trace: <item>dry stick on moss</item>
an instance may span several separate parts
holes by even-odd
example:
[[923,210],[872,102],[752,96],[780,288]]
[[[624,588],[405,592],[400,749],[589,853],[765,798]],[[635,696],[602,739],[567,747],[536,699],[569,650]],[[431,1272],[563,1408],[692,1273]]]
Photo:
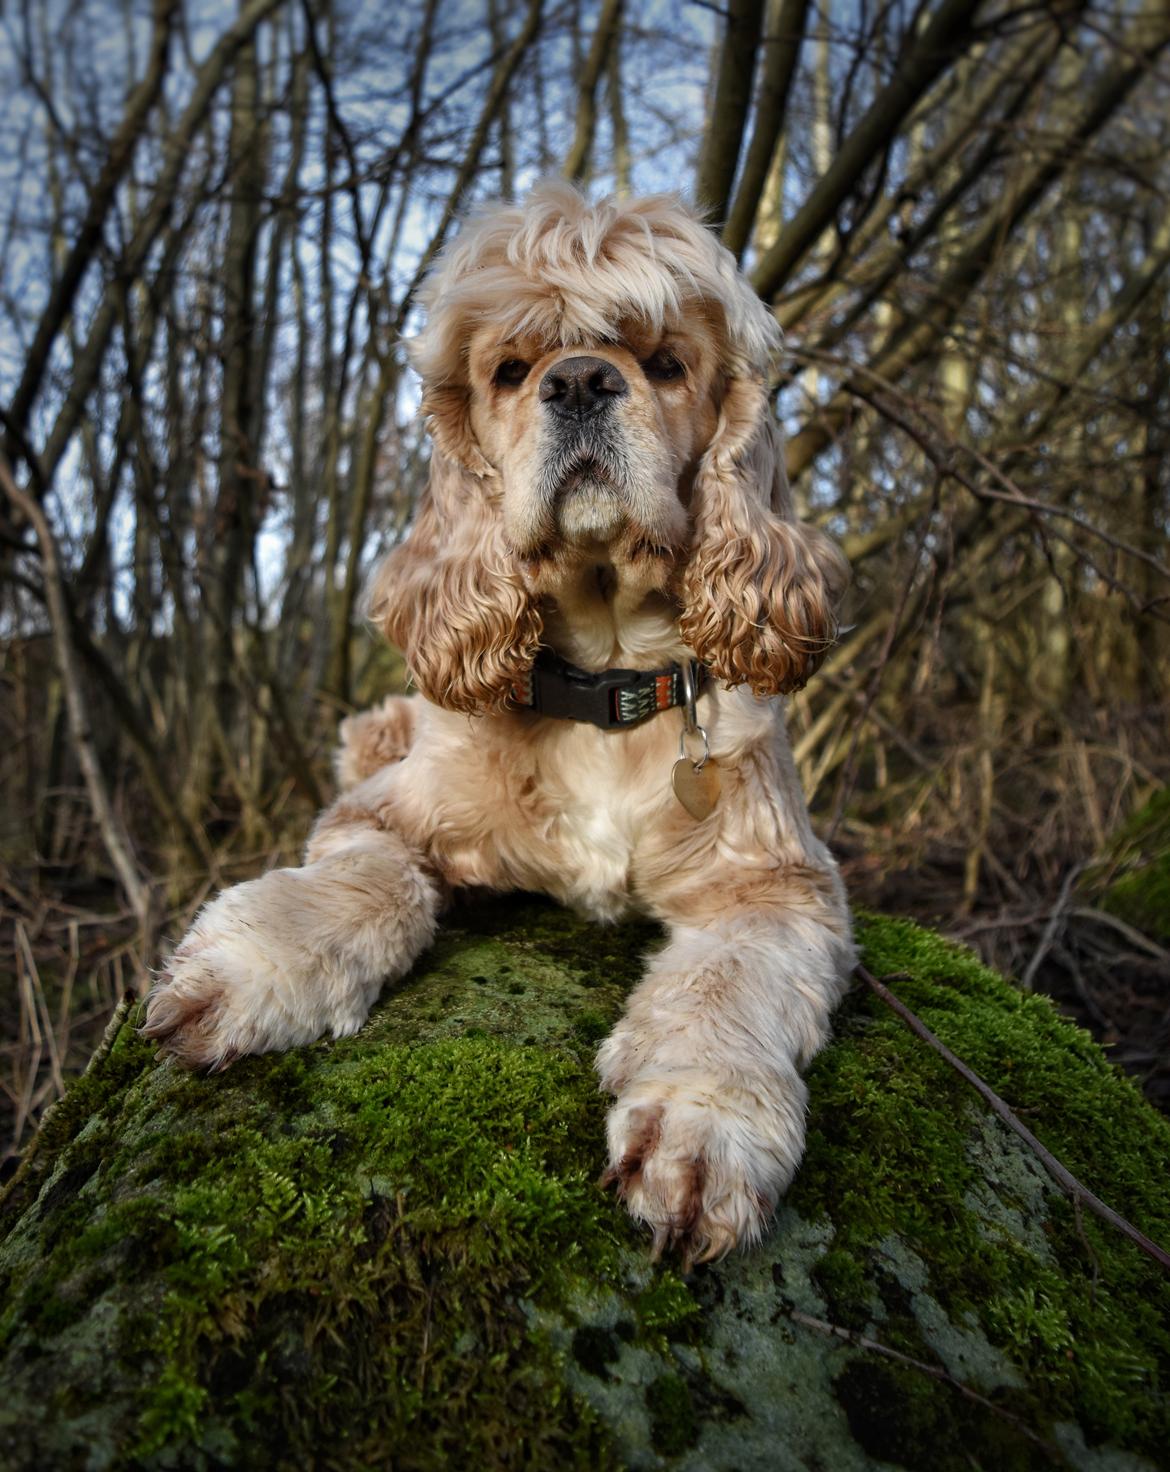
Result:
[[972,1402],[991,1412],[1017,1429],[1021,1434],[1055,1460],[1060,1460],[1057,1449],[1031,1429],[1023,1419],[975,1391],[941,1367],[916,1359],[864,1335],[793,1309],[788,1312],[792,1321],[826,1335],[838,1338],[859,1348],[876,1353],[915,1370],[951,1387]]
[[855,968],[858,975],[882,1001],[894,1011],[908,1028],[931,1047],[967,1082],[977,1091],[997,1116],[1024,1141],[1039,1159],[1054,1181],[1069,1195],[1075,1206],[1084,1206],[1116,1229],[1165,1270],[1170,1271],[1170,1255],[1133,1225],[1094,1195],[1047,1149],[988,1084],[949,1049],[885,984],[861,964]]

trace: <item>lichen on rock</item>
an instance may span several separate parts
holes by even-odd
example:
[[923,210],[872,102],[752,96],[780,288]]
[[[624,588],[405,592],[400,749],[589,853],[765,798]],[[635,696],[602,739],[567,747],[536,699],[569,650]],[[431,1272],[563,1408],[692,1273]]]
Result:
[[[156,1062],[128,1016],[101,1057],[50,1115],[0,1208],[0,1463],[7,1467],[436,1467],[920,1468],[1157,1466],[1170,1442],[1170,1291],[1154,1264],[1094,1218],[1076,1213],[1029,1153],[944,1064],[865,991],[852,992],[811,1075],[809,1155],[766,1242],[684,1279],[677,1264],[655,1264],[618,1203],[600,1189],[605,1109],[591,1061],[656,935],[650,926],[595,927],[541,900],[471,900],[449,916],[437,944],[355,1037],[242,1063],[208,1079]],[[1170,1239],[1170,1126],[1046,1000],[1020,994],[965,953],[904,922],[868,917],[861,928],[868,961],[952,1048],[988,1079],[1073,1172],[1155,1239]]]

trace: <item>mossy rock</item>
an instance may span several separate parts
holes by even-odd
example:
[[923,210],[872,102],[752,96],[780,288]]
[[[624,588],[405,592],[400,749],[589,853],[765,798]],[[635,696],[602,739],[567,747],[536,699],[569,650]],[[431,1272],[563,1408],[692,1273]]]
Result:
[[[853,992],[837,1016],[836,1039],[813,1066],[808,1159],[764,1245],[683,1278],[675,1265],[654,1265],[619,1204],[600,1189],[604,1113],[590,1061],[656,935],[646,926],[594,927],[540,900],[477,899],[449,916],[438,944],[357,1035],[196,1078],[155,1059],[127,1016],[91,1068],[49,1117],[0,1208],[0,1465],[6,1468],[443,1467],[826,1468],[1130,1468],[1164,1465],[1170,1441],[1170,1291],[1156,1265],[1093,1216],[1078,1217],[1035,1160],[954,1074],[865,989]],[[1086,1184],[1156,1240],[1170,1240],[1170,1126],[1046,1000],[1020,994],[965,953],[906,923],[870,918],[861,926],[868,961],[953,1049],[975,1067]]]

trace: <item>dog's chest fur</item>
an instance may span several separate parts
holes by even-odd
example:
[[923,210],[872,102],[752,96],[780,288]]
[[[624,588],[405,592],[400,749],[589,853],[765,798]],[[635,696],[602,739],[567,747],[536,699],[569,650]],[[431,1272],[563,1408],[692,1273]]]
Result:
[[[415,740],[406,759],[379,777],[399,821],[428,832],[430,853],[452,883],[541,890],[600,919],[612,919],[645,904],[645,891],[664,870],[724,844],[751,849],[758,836],[739,833],[738,804],[722,803],[710,820],[700,825],[680,806],[671,788],[671,769],[678,756],[682,711],[664,712],[629,730],[605,732],[586,724],[511,713],[468,720],[420,700]],[[771,702],[758,702],[745,692],[710,691],[700,699],[698,717],[708,729],[727,792],[746,781],[771,785],[777,713]],[[765,796],[755,809],[762,815],[774,810]]]
[[[540,890],[603,921],[647,906],[649,897],[674,870],[711,869],[720,849],[732,849],[750,868],[753,853],[785,846],[782,834],[757,830],[783,824],[775,802],[790,776],[778,766],[779,703],[711,685],[698,702],[698,719],[709,734],[711,759],[718,764],[725,793],[711,818],[700,824],[679,803],[670,783],[683,725],[682,710],[666,711],[628,729],[605,731],[583,723],[516,712],[469,718],[420,700],[412,748],[399,768],[386,776],[397,820],[427,838],[429,855],[452,884]],[[588,669],[659,667],[688,656],[677,632],[677,610],[662,594],[640,587],[632,569],[587,559],[543,609],[544,635],[563,657]],[[757,789],[745,807],[744,784]]]
[[588,726],[555,731],[542,750],[540,763],[548,797],[546,836],[563,854],[558,899],[579,906],[598,919],[615,919],[631,907],[636,886],[638,854],[653,828],[662,825],[662,811],[673,798],[668,789],[671,754],[668,729],[679,720],[665,716],[653,718],[659,729],[637,733],[640,739],[630,744],[634,732],[602,732]]

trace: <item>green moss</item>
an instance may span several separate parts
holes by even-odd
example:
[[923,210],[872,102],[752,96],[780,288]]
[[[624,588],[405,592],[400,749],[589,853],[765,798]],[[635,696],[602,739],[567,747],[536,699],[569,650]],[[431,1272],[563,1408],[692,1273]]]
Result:
[[[1165,1393],[1170,1363],[1167,1283],[1152,1263],[1122,1238],[1086,1215],[1080,1222],[1065,1197],[1041,1184],[1049,1200],[1038,1242],[1025,1240],[1022,1213],[1029,1213],[1040,1167],[1010,1151],[1011,1171],[985,1155],[970,1127],[983,1109],[973,1092],[869,992],[857,990],[839,1016],[837,1045],[821,1055],[809,1075],[813,1102],[808,1156],[789,1199],[800,1212],[835,1222],[834,1249],[820,1269],[826,1295],[847,1327],[859,1327],[874,1238],[896,1230],[930,1269],[929,1290],[951,1319],[977,1315],[991,1344],[1026,1373],[1038,1396],[1030,1409],[1086,1424],[1092,1436],[1124,1437],[1152,1452],[1170,1437],[1170,1412]],[[996,1089],[1072,1172],[1157,1239],[1170,1237],[1170,1195],[1164,1163],[1170,1156],[1170,1124],[1152,1111],[1086,1035],[1059,1017],[1049,1000],[1016,992],[967,953],[906,922],[869,917],[860,929],[866,963],[875,974],[900,973],[890,986],[944,1041]],[[991,1198],[971,1210],[977,1192]],[[1156,1394],[1134,1394],[1135,1383]]]
[[820,1259],[814,1270],[813,1279],[825,1299],[828,1310],[834,1322],[844,1328],[858,1330],[864,1328],[871,1318],[867,1279],[861,1263],[851,1252],[833,1248]]
[[967,1472],[973,1467],[993,1469],[997,1472],[1027,1472],[1031,1469],[1050,1468],[1056,1459],[1052,1452],[1020,1436],[1012,1423],[979,1411],[960,1397],[942,1398],[931,1389],[932,1382],[912,1368],[880,1359],[851,1361],[834,1382],[835,1393],[846,1414],[855,1441],[870,1457],[918,1472]]
[[[513,908],[511,932],[489,908],[473,942],[452,926],[423,975],[380,1008],[360,1037],[242,1063],[221,1077],[195,1078],[153,1063],[130,1034],[69,1094],[41,1151],[39,1207],[22,1215],[8,1244],[22,1288],[3,1324],[12,1351],[65,1334],[116,1291],[129,1253],[138,1268],[151,1269],[156,1314],[119,1314],[117,1356],[163,1364],[124,1407],[124,1438],[147,1463],[179,1444],[237,1455],[254,1421],[279,1416],[291,1457],[311,1461],[322,1444],[336,1448],[319,1465],[356,1465],[375,1445],[411,1443],[401,1465],[440,1465],[444,1450],[504,1466],[509,1438],[523,1436],[550,1461],[601,1457],[599,1435],[569,1401],[548,1398],[548,1359],[516,1329],[525,1295],[551,1291],[567,1273],[603,1273],[629,1227],[596,1185],[604,1105],[565,995],[586,996],[602,1030],[616,1017],[621,991],[606,980],[590,984],[537,947]],[[429,1042],[406,1042],[439,993],[446,1006]],[[466,1434],[451,1411],[474,1404],[486,1412]],[[521,969],[542,988],[534,1005],[512,978]],[[523,1029],[543,1047],[505,1040],[523,1008]],[[95,1362],[95,1396],[114,1388]],[[116,1169],[102,1169],[116,1139]]]
[[[355,1037],[243,1063],[209,1079],[157,1064],[129,1026],[57,1110],[5,1205],[0,1272],[9,1289],[1,1321],[0,1461],[5,1465],[418,1467],[773,1466],[781,1444],[792,1464],[860,1468],[876,1457],[906,1465],[1031,1467],[1039,1450],[1016,1424],[928,1375],[808,1328],[793,1313],[862,1333],[972,1385],[1077,1462],[1087,1442],[1157,1458],[1170,1437],[1166,1285],[1151,1263],[1092,1219],[1081,1221],[976,1097],[865,990],[855,989],[838,1015],[836,1040],[812,1068],[809,1155],[773,1235],[757,1250],[684,1278],[647,1260],[645,1242],[596,1182],[604,1159],[604,1108],[591,1060],[654,936],[646,927],[593,928],[552,906],[522,898],[460,907],[432,952]],[[1170,1237],[1165,1169],[1170,1132],[1089,1041],[1040,999],[1020,995],[966,954],[903,922],[870,919],[861,928],[868,961],[927,1022],[994,1085],[1086,1183],[1156,1238]]]
[[701,1312],[701,1307],[686,1284],[671,1271],[665,1269],[637,1297],[634,1304],[640,1324],[646,1331],[670,1333],[690,1321]]
[[[141,1453],[166,1445],[169,1434],[190,1436],[189,1418],[232,1335],[224,1330],[257,1330],[278,1299],[305,1307],[305,1343],[275,1348],[228,1404],[262,1404],[291,1383],[315,1398],[323,1379],[334,1381],[326,1421],[339,1436],[352,1424],[379,1424],[362,1387],[398,1385],[423,1336],[433,1345],[409,1397],[393,1399],[385,1434],[426,1438],[432,1451],[457,1435],[447,1416],[452,1405],[496,1397],[505,1405],[537,1366],[531,1355],[504,1349],[500,1331],[521,1298],[570,1268],[603,1271],[615,1228],[580,1140],[599,1130],[599,1099],[585,1063],[572,1053],[546,1053],[482,1037],[414,1046],[390,1044],[371,1052],[339,1045],[313,1113],[269,1124],[262,1091],[249,1088],[249,1075],[265,1065],[249,1065],[218,1087],[222,1113],[216,1155],[205,1154],[202,1131],[182,1136],[139,1161],[138,1184],[165,1197],[167,1225],[177,1234],[163,1277],[163,1330],[188,1351],[185,1388],[177,1348],[170,1351],[171,1374],[144,1397]],[[324,1318],[364,1337],[356,1386],[354,1358],[313,1325]],[[557,1440],[557,1420],[534,1416],[528,1434]],[[491,1464],[499,1432],[487,1427],[478,1450]],[[466,1337],[482,1347],[475,1356],[439,1349]],[[374,1332],[382,1306],[393,1310]]]
[[652,1444],[661,1455],[674,1457],[684,1452],[696,1441],[698,1428],[697,1419],[687,1384],[680,1376],[668,1374],[657,1378],[646,1389],[646,1403],[649,1411]]
[[1159,790],[1133,815],[1116,836],[1107,862],[1086,880],[1087,887],[1100,889],[1099,901],[1102,907],[1141,930],[1165,939],[1170,937],[1170,789]]

